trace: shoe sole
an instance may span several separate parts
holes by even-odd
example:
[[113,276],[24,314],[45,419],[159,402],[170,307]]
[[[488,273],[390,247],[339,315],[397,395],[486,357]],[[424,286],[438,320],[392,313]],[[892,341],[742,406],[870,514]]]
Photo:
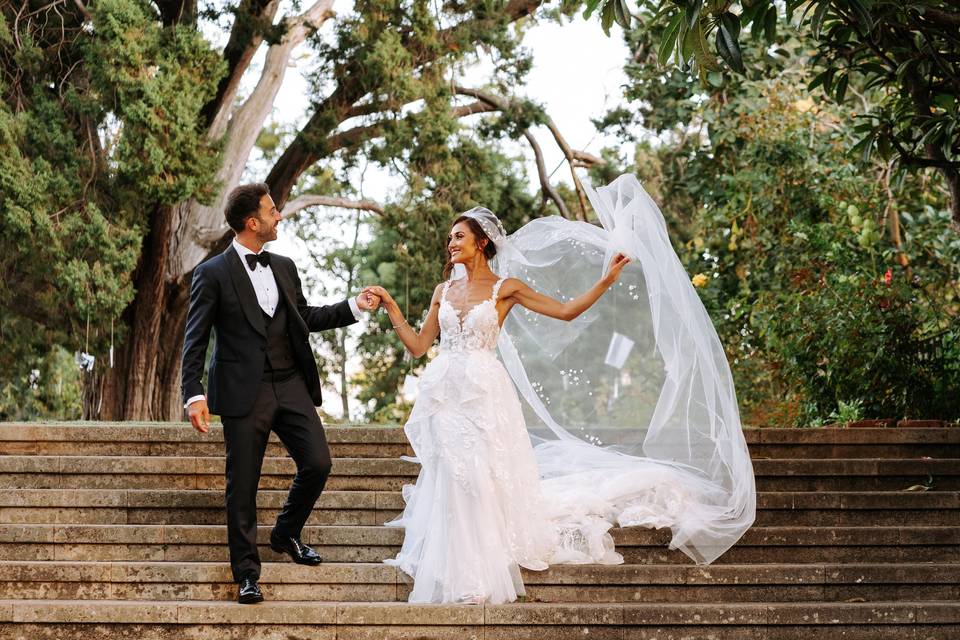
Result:
[[260,603],[264,601],[264,599],[262,595],[258,596],[241,596],[238,600],[238,604],[253,604]]
[[273,551],[287,555],[294,562],[301,565],[312,566],[316,566],[322,563],[322,559],[317,561],[303,560],[297,559],[292,553],[285,549],[275,545],[271,543],[270,547]]

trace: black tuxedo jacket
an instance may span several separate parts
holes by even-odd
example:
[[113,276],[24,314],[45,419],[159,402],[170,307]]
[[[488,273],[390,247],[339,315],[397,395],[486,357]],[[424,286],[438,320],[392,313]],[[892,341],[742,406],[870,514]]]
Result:
[[[203,394],[202,377],[210,331],[214,329],[215,337],[209,373],[208,403],[211,413],[231,417],[245,416],[251,409],[263,377],[266,342],[266,324],[245,264],[232,244],[223,253],[199,265],[193,275],[182,360],[182,391],[184,399]],[[347,326],[356,322],[348,301],[321,307],[307,306],[294,262],[285,256],[272,253],[270,266],[276,280],[281,298],[287,304],[288,328],[293,353],[315,406],[322,403],[319,373],[308,339],[310,332]]]

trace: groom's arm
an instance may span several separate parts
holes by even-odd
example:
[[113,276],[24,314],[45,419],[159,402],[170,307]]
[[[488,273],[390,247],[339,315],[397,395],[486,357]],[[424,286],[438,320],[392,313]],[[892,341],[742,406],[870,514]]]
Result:
[[198,396],[204,396],[202,378],[207,346],[217,308],[218,295],[217,284],[201,263],[195,270],[191,283],[190,302],[186,322],[184,345],[182,355],[182,395],[185,403]]
[[291,260],[290,267],[295,285],[296,298],[298,310],[309,330],[313,332],[348,326],[355,323],[359,320],[360,314],[356,301],[352,299],[331,305],[313,306],[308,305],[302,291],[302,285],[296,267]]

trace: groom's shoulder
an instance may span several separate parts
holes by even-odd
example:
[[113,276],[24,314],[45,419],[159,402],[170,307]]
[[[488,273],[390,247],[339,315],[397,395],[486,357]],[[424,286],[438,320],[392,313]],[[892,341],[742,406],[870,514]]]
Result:
[[226,264],[226,257],[224,253],[220,253],[202,262],[196,267],[196,271],[201,272],[208,272],[217,270],[223,268]]
[[227,270],[227,258],[223,252],[204,261],[195,267],[194,272],[194,278],[201,277],[205,278],[218,277]]
[[296,265],[293,259],[287,256],[277,253],[271,252],[271,266],[279,266],[291,270],[296,270]]

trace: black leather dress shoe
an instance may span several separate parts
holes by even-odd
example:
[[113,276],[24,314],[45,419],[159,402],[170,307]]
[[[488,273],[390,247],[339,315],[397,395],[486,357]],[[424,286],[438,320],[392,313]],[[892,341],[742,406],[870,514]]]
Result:
[[277,552],[288,554],[295,563],[314,566],[318,565],[322,562],[322,558],[312,549],[303,543],[300,539],[292,537],[285,537],[281,538],[274,536],[271,532],[270,541],[271,549]]
[[241,604],[252,604],[262,602],[264,598],[260,589],[255,580],[251,578],[245,578],[240,582],[239,587],[238,602]]

